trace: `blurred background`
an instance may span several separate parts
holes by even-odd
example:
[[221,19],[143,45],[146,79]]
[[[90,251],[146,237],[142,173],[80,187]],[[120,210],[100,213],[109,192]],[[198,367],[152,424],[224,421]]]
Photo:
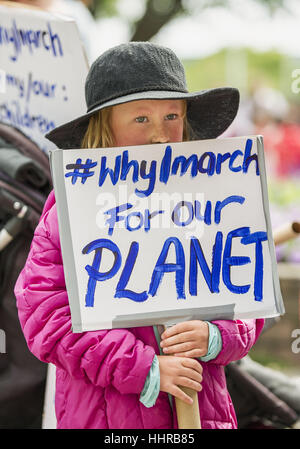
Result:
[[[264,138],[271,218],[274,229],[286,222],[300,221],[300,53],[299,40],[300,2],[295,0],[83,0],[93,17],[95,26],[89,29],[89,58],[91,62],[101,53],[110,47],[131,40],[149,40],[172,48],[182,61],[186,69],[188,88],[193,91],[222,86],[233,86],[239,88],[241,95],[241,106],[238,116],[225,135],[229,136],[262,134]],[[282,293],[286,309],[286,313],[275,326],[266,331],[251,352],[251,357],[262,364],[299,375],[300,343],[294,338],[300,335],[300,237],[277,246],[276,250]]]
[[[300,0],[15,0],[13,1],[72,17],[76,21],[89,64],[108,48],[124,42],[149,40],[171,48],[179,57],[185,66],[188,88],[193,91],[224,86],[238,87],[241,94],[241,104],[237,117],[223,137],[263,134],[272,226],[274,230],[286,223],[300,223],[300,49],[299,42]],[[265,413],[270,404],[268,395],[259,396],[261,388],[253,388],[253,375],[278,396],[267,411],[268,419],[279,414],[278,398],[282,399],[297,412],[297,418],[286,415],[281,424],[300,428],[300,233],[284,243],[276,246],[279,276],[286,313],[264,331],[248,357],[244,358],[243,370],[237,370],[236,364],[229,364],[228,380],[241,427],[251,424],[255,416]],[[47,367],[28,353],[19,324],[12,291],[5,287],[7,292],[0,315],[0,328],[7,329],[7,347],[12,348],[0,360],[0,384],[5,385],[0,391],[0,428],[37,428],[41,427]],[[32,234],[25,236],[28,248],[16,238],[12,243],[19,256],[19,267],[12,256],[14,267],[13,276],[4,254],[14,254],[9,246],[2,253],[2,265],[5,269],[0,276],[2,290],[5,277],[12,280],[25,261]],[[43,428],[56,428],[53,408],[54,370],[48,377]],[[252,374],[245,388],[243,375]],[[33,376],[28,378],[28,386],[24,380],[25,372]],[[8,316],[14,323],[4,322]]]

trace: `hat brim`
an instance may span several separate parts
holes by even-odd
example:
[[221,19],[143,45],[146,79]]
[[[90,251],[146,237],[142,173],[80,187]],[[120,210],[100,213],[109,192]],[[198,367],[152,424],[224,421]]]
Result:
[[185,99],[187,102],[187,117],[192,133],[192,140],[212,139],[217,137],[223,133],[230,125],[234,119],[237,113],[239,105],[239,93],[238,89],[226,87],[204,90],[193,93],[185,93],[169,91],[152,91],[138,92],[114,99],[99,105],[87,113],[54,129],[44,137],[53,142],[58,148],[67,149],[77,149],[81,148],[81,143],[87,128],[90,117],[98,111],[107,107],[138,100],[156,99],[160,100],[165,99]]

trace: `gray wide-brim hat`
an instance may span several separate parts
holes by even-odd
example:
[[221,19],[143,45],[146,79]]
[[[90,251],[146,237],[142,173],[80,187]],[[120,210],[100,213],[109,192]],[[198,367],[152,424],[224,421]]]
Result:
[[131,101],[151,99],[183,99],[187,101],[187,117],[190,127],[192,140],[210,139],[218,137],[228,128],[236,116],[239,104],[239,92],[236,88],[225,87],[199,91],[192,93],[188,93],[183,65],[171,49],[148,42],[131,42],[111,48],[98,57],[91,66],[85,84],[85,93],[87,108],[87,113],[54,129],[45,136],[50,140],[55,143],[57,147],[65,149],[76,148],[81,148],[81,143],[88,126],[89,118],[98,111],[104,108]]

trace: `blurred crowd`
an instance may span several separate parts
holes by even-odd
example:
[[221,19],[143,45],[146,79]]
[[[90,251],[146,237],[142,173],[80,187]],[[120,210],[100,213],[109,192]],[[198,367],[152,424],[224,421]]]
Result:
[[271,88],[263,87],[254,92],[253,97],[253,108],[252,115],[255,134],[259,134],[263,135],[266,155],[270,176],[280,178],[297,178],[300,174],[300,105],[296,103],[292,104],[287,101],[282,93]]
[[[237,118],[230,131],[230,135],[262,135],[264,142],[265,157],[268,185],[269,189],[270,211],[273,230],[287,222],[300,221],[300,103],[289,101],[279,90],[266,86],[258,86],[246,98],[242,99],[240,110]],[[300,239],[296,239],[276,247],[277,261],[300,262]]]

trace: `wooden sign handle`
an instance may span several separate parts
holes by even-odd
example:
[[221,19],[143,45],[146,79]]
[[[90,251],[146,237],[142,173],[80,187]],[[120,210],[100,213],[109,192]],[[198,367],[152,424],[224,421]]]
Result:
[[[181,400],[175,397],[175,401],[177,417],[178,427],[180,429],[201,429],[201,424],[199,407],[198,398],[198,394],[196,391],[186,387],[180,386],[183,391],[192,398],[193,402],[192,404],[187,404]],[[164,326],[164,329],[167,329],[168,326]]]
[[194,390],[184,387],[179,387],[193,399],[193,403],[190,405],[177,398],[175,398],[176,409],[178,425],[178,429],[201,429],[201,423],[199,407],[198,398],[198,393]]
[[0,6],[3,6],[13,8],[17,8],[30,9],[38,11],[43,11],[43,9],[37,6],[26,3],[21,3],[6,1],[0,1]]
[[297,237],[300,236],[300,222],[290,222],[292,223],[287,223],[274,230],[273,234],[274,244],[277,245],[287,242],[289,240]]

